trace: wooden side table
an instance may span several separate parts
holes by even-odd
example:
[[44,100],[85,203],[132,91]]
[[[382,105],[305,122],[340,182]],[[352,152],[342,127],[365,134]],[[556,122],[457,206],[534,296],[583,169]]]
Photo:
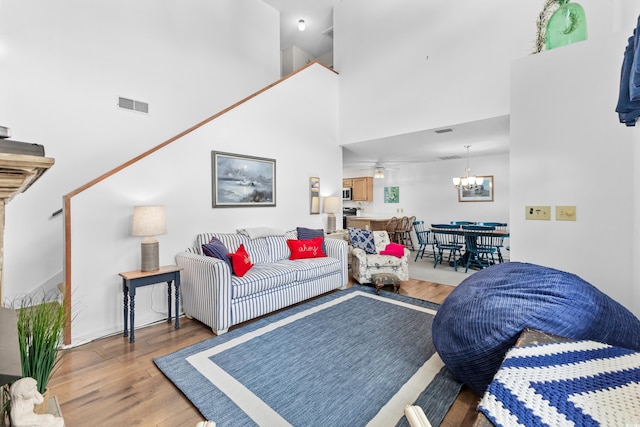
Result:
[[[124,314],[124,337],[129,336],[129,342],[134,343],[135,296],[137,287],[163,282],[167,282],[168,300],[168,315],[167,322],[171,323],[172,318],[171,289],[172,281],[175,285],[175,328],[179,329],[179,306],[180,274],[181,268],[172,264],[171,266],[161,266],[159,270],[146,272],[139,270],[119,273],[123,280]],[[127,324],[130,319],[130,325]]]

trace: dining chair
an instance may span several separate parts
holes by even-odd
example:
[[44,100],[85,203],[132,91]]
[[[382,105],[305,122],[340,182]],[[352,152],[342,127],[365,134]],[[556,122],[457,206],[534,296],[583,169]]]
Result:
[[462,228],[464,233],[466,257],[466,262],[465,273],[471,264],[484,268],[495,264],[494,254],[498,252],[493,240],[493,235],[490,233],[496,229],[491,226],[469,225],[463,225]]
[[[408,224],[409,218],[406,216],[402,216],[404,217],[399,218],[396,225],[396,229],[395,234],[396,242],[405,246],[408,246],[407,233]],[[410,235],[409,238],[410,240]]]
[[387,222],[386,227],[385,226],[388,235],[391,242],[396,242],[397,244],[396,233],[397,225],[399,220],[398,218],[394,216]]
[[[435,243],[436,251],[434,251],[434,269],[439,262],[441,264],[444,256],[444,252],[448,250],[448,257],[447,262],[453,262],[454,269],[457,272],[457,266],[462,257],[462,250],[464,246],[461,234],[454,231],[460,228],[458,225],[448,224],[431,224],[431,229]],[[450,259],[453,257],[453,261]]]
[[[419,246],[416,252],[416,256],[413,262],[417,261],[418,257],[422,258],[425,257],[431,257],[435,258],[435,241],[431,232],[426,227],[424,221],[413,221],[413,226],[415,233],[417,237]],[[430,246],[431,248],[431,253],[425,253],[426,249]]]
[[[493,240],[495,247],[496,247],[498,260],[501,264],[504,260],[501,250],[504,246],[504,236],[493,236],[492,240]],[[493,227],[497,230],[506,232],[508,229],[508,223],[496,222],[478,222],[477,225]]]
[[401,238],[405,247],[411,250],[415,250],[413,243],[413,238],[412,240],[411,232],[413,228],[413,224],[416,220],[415,215],[410,217],[403,217],[402,227],[403,227]]

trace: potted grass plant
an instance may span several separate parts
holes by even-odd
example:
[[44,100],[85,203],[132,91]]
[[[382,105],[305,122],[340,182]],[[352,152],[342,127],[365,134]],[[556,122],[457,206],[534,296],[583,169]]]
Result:
[[31,377],[37,381],[38,390],[45,398],[43,405],[46,411],[47,395],[47,386],[51,375],[61,356],[59,349],[62,343],[64,329],[66,321],[66,312],[61,293],[57,291],[52,293],[39,292],[21,299],[18,311],[18,336],[23,377]]

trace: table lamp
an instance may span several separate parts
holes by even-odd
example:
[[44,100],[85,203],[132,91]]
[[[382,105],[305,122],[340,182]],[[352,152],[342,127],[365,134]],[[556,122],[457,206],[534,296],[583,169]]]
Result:
[[145,237],[141,243],[141,271],[145,272],[159,270],[159,243],[154,236],[166,234],[166,224],[164,206],[134,206],[133,216],[132,235]]
[[335,213],[337,213],[339,208],[339,198],[335,196],[329,196],[324,199],[324,203],[323,210],[324,213],[328,213],[327,226],[327,232],[330,233],[334,232],[336,229],[336,222]]

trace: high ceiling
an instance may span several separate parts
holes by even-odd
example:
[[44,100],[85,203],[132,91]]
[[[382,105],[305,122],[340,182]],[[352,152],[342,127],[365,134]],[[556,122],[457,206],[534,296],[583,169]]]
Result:
[[[333,50],[333,38],[322,33],[333,26],[333,5],[342,0],[263,0],[268,4],[280,11],[280,24],[281,50],[286,49],[294,45],[316,57]],[[302,18],[306,24],[306,28],[303,32],[298,30],[298,22]]]
[[[490,119],[448,126],[454,131],[445,133],[436,133],[437,128],[350,144],[343,149],[343,167],[374,166],[377,162],[387,165],[412,162],[426,162],[441,161],[447,158],[466,157],[465,145],[470,145],[470,157],[509,153],[509,116],[504,116]],[[343,0],[263,0],[268,4],[280,11],[280,41],[281,49],[286,49],[294,45],[317,57],[333,49],[333,39],[322,33],[333,26],[333,6]],[[299,31],[297,27],[299,19],[305,19],[306,31]]]

